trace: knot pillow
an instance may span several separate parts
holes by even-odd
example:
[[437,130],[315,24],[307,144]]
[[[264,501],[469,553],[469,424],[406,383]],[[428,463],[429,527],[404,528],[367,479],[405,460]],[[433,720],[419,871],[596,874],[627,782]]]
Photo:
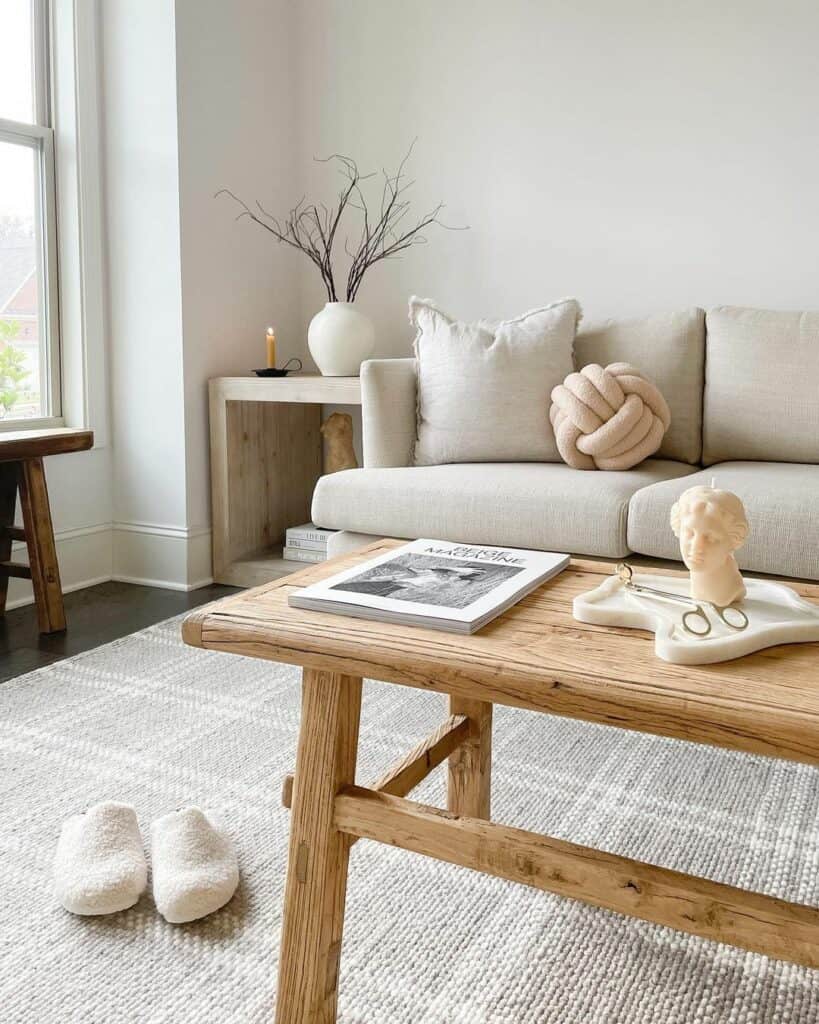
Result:
[[560,455],[569,466],[578,469],[623,470],[634,467],[658,450],[671,421],[668,404],[656,386],[628,363],[613,363],[604,368],[596,364],[589,364],[580,371],[572,373],[551,392],[552,404],[549,413]]

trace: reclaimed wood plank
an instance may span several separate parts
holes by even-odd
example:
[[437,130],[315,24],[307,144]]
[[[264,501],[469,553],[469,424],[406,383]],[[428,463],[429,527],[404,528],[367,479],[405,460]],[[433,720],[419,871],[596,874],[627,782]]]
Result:
[[706,938],[811,967],[819,967],[819,909],[801,905],[557,839],[471,817],[461,817],[439,809],[357,787],[349,787],[335,801],[335,827],[356,837],[370,839],[597,906]]
[[450,757],[448,768],[448,784],[447,807],[454,813],[479,818],[489,819],[491,800],[492,716],[492,704],[488,702],[451,694],[449,701],[450,714],[467,716],[469,724],[469,735],[467,741],[459,746]]
[[335,797],[341,789],[354,781],[361,700],[362,679],[306,669],[303,674],[301,718],[291,824],[280,955],[276,1024],[331,1024],[336,1019],[337,987],[343,925],[350,838],[336,829],[333,819]]

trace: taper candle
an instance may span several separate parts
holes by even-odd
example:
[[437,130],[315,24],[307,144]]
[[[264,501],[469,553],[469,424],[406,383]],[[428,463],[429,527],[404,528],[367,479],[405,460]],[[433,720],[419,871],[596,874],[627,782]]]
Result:
[[274,368],[276,364],[276,341],[273,327],[268,327],[266,334],[267,366],[270,368]]

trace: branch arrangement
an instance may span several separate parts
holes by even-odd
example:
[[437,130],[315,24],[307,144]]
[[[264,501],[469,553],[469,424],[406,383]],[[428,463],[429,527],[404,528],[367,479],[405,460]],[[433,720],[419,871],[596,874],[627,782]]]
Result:
[[267,211],[257,199],[253,208],[229,189],[220,189],[215,196],[227,195],[243,208],[236,219],[247,217],[273,235],[277,240],[305,254],[318,269],[327,293],[328,301],[338,301],[333,262],[333,251],[340,222],[348,207],[360,211],[362,228],[357,242],[352,247],[345,237],[344,248],[351,261],[346,281],[346,302],[355,301],[366,271],[382,260],[397,258],[411,246],[426,243],[425,230],[433,225],[452,230],[438,218],[445,204],[440,203],[409,226],[405,220],[412,203],[405,195],[415,181],[408,180],[405,169],[413,148],[414,142],[393,176],[383,170],[380,203],[375,214],[369,206],[361,183],[375,177],[374,173],[363,175],[353,159],[337,153],[318,162],[337,162],[339,171],[345,181],[334,205],[307,203],[303,197],[282,220]]

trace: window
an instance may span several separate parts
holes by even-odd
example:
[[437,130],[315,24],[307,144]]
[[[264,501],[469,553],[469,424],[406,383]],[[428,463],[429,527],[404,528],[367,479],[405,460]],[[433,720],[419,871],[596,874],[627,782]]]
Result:
[[60,410],[56,241],[54,147],[49,78],[48,0],[0,0],[0,430],[59,424]]

